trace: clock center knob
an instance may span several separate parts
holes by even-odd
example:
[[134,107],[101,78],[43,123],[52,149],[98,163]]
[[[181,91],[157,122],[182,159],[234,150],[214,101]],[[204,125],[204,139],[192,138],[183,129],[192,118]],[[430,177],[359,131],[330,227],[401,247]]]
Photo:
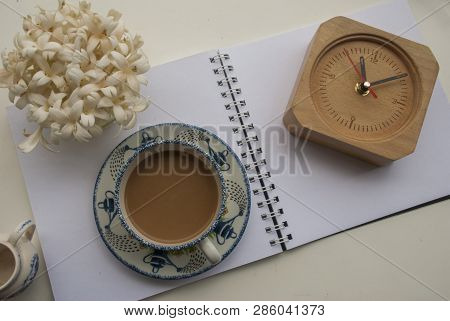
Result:
[[363,96],[367,96],[368,95],[370,91],[370,87],[371,85],[369,81],[363,81],[365,82],[358,83],[356,84],[355,89],[356,92]]

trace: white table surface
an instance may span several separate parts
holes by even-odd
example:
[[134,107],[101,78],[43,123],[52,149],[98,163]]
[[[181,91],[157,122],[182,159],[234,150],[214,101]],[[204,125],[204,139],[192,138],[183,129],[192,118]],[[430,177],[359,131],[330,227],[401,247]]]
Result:
[[[320,240],[290,251],[153,297],[157,300],[433,300],[450,299],[450,201],[445,201],[401,215],[389,218]],[[92,7],[105,15],[111,7],[122,11],[127,28],[142,35],[145,42],[144,48],[153,66],[207,50],[263,38],[297,28],[313,22],[360,9],[379,2],[375,0],[317,1],[279,0],[211,0],[169,1],[159,0],[93,1]],[[6,110],[0,107],[0,140],[1,144],[0,163],[0,232],[9,232],[21,221],[32,216],[23,179],[6,119]],[[422,21],[418,27],[440,64],[439,78],[447,95],[450,96],[450,41],[450,4],[439,10],[447,1],[438,0],[414,1],[408,1],[417,20]],[[21,16],[36,12],[36,4],[48,9],[56,6],[57,0],[0,0],[0,50],[12,48],[13,35],[21,29]],[[20,300],[53,300],[48,276],[44,273],[24,292],[14,299]],[[0,90],[0,105],[9,106],[6,90]],[[46,270],[45,264],[41,264],[40,273]],[[39,240],[35,236],[34,242],[39,248]]]

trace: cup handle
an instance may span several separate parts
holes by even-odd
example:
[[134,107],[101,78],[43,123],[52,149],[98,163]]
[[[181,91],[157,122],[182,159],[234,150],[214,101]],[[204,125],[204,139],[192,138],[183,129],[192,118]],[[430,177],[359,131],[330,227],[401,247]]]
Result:
[[16,230],[9,236],[8,242],[15,246],[18,240],[23,236],[24,236],[29,240],[31,240],[34,234],[35,228],[35,224],[31,221],[33,220],[26,220],[17,226]]
[[207,237],[200,241],[199,246],[199,247],[206,256],[209,261],[213,264],[217,264],[221,260],[221,256],[217,249],[209,238],[210,237]]

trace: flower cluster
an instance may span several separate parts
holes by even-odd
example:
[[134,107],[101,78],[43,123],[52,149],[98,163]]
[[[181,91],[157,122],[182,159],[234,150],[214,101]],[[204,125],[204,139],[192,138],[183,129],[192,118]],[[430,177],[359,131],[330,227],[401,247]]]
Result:
[[141,84],[147,84],[143,75],[150,67],[147,59],[141,49],[143,42],[141,37],[137,35],[133,37],[124,26],[119,12],[110,9],[106,17],[92,11],[89,1],[81,1],[77,7],[60,0],[57,10],[51,11],[40,9],[38,14],[33,17],[27,16],[23,21],[23,29],[25,33],[17,35],[14,40],[15,50],[1,55],[4,69],[0,69],[0,86],[9,89],[9,98],[18,109],[27,109],[29,121],[37,123],[38,127],[34,133],[28,134],[26,139],[18,147],[25,152],[31,152],[39,143],[50,149],[62,139],[74,138],[79,141],[87,142],[94,136],[101,134],[104,127],[111,122],[117,122],[121,128],[130,129],[136,124],[136,112],[143,111],[148,105],[148,101],[139,94]]

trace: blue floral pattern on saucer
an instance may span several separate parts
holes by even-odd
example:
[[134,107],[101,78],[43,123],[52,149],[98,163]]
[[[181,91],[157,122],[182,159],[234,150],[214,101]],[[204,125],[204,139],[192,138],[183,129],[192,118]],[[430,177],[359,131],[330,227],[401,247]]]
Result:
[[213,231],[209,235],[222,256],[221,262],[231,253],[240,240],[245,230],[250,213],[250,189],[245,170],[238,157],[225,142],[212,133],[199,127],[178,123],[169,123],[147,127],[131,135],[119,144],[106,159],[96,180],[93,202],[95,220],[100,234],[107,247],[118,260],[133,270],[147,276],[162,279],[179,279],[191,277],[209,270],[214,266],[206,258],[202,251],[196,246],[176,251],[164,251],[153,249],[142,244],[130,234],[120,223],[114,201],[114,187],[121,167],[128,159],[132,157],[138,148],[146,144],[163,139],[173,139],[188,142],[195,145],[214,159],[220,167],[225,181],[227,198],[225,203],[226,209]]

